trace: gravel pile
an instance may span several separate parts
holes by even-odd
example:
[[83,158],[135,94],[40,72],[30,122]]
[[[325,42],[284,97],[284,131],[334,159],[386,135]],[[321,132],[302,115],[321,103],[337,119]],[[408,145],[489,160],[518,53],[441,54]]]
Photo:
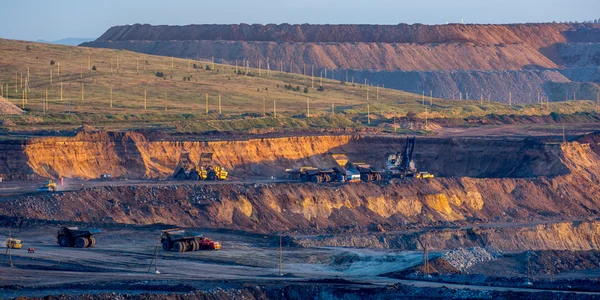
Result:
[[0,96],[0,115],[14,115],[23,114],[23,110],[22,110],[4,98]]
[[475,247],[473,248],[461,248],[449,251],[445,253],[442,257],[444,259],[461,272],[463,272],[471,267],[475,265],[483,262],[495,260],[499,257],[503,256],[503,254],[500,250],[492,249],[487,249],[479,247]]

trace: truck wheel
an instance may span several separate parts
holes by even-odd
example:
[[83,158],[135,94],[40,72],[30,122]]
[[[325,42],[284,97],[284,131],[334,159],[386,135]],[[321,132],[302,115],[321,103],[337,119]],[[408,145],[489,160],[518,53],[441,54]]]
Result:
[[190,242],[191,247],[191,251],[197,251],[199,247],[198,242],[194,240]]
[[374,180],[377,181],[381,181],[382,179],[382,178],[381,174],[377,173],[378,174],[374,174]]
[[68,237],[64,236],[60,237],[58,242],[59,246],[63,247],[67,247],[70,246],[70,241]]
[[199,174],[197,172],[194,172],[190,173],[189,179],[193,181],[198,181],[200,178]]
[[309,179],[308,175],[304,174],[300,176],[301,183],[302,182],[308,182],[309,180]]
[[323,182],[330,182],[331,180],[331,176],[329,174],[325,174],[324,176],[323,174]]
[[80,237],[75,240],[75,246],[78,248],[85,248],[89,243],[88,239],[84,237]]
[[361,181],[366,182],[370,181],[369,180],[369,174],[365,173],[364,173],[360,175]]
[[213,172],[212,172],[208,174],[207,179],[212,181],[216,180],[216,174]]
[[186,174],[183,172],[181,172],[177,174],[176,177],[177,180],[186,180],[187,178],[186,179]]
[[173,248],[175,252],[185,252],[186,248],[185,250],[185,244],[181,243],[183,242],[178,241],[174,243],[174,247]]
[[162,248],[165,252],[166,251],[170,250],[171,246],[170,242],[168,241],[164,241],[162,244]]
[[89,239],[89,243],[88,248],[91,248],[95,246],[96,245],[96,241],[94,237],[92,236],[91,236],[87,239]]

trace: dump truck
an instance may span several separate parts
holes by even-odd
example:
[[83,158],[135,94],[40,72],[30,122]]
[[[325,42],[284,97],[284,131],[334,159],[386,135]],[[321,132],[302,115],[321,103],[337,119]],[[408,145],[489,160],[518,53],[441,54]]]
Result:
[[204,250],[221,250],[221,244],[204,237],[203,235],[176,228],[174,229],[162,230],[161,237],[161,242],[163,250],[168,251],[182,252]]
[[57,185],[55,181],[51,179],[49,180],[47,180],[43,186],[38,188],[38,191],[41,192],[55,192],[57,189]]
[[58,230],[57,237],[57,244],[62,247],[90,248],[95,246],[96,242],[94,235],[102,232],[98,229],[89,229],[74,227],[63,227]]
[[377,169],[373,166],[369,164],[361,162],[351,162],[348,157],[344,154],[333,154],[332,156],[336,161],[343,171],[344,180],[349,182],[354,181],[378,181],[384,179],[384,171]]
[[179,161],[173,173],[172,178],[176,180],[191,180],[195,181],[202,180],[226,180],[228,176],[228,172],[220,165],[213,165],[213,153],[201,153],[200,157],[200,161],[197,165],[190,160],[189,152],[184,152],[181,153]]
[[303,182],[324,183],[328,182],[343,181],[343,171],[340,167],[326,168],[319,168],[307,166],[303,166],[303,167],[291,169],[286,169],[286,171],[289,175],[289,178],[293,180],[299,180]]
[[386,177],[390,179],[393,178],[414,178],[423,179],[432,178],[435,176],[433,174],[426,172],[418,172],[416,165],[413,159],[413,155],[416,142],[416,137],[407,137],[405,145],[402,152],[396,152],[395,154],[389,155],[386,164]]
[[21,240],[14,238],[7,238],[5,242],[6,247],[12,249],[21,249],[22,247],[22,240]]

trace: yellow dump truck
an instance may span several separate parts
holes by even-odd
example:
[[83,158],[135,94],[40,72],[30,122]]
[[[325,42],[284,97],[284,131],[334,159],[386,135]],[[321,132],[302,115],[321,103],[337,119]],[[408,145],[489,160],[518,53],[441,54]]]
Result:
[[7,248],[16,249],[21,249],[22,247],[22,240],[17,239],[13,238],[8,238],[7,240],[6,238],[5,244]]

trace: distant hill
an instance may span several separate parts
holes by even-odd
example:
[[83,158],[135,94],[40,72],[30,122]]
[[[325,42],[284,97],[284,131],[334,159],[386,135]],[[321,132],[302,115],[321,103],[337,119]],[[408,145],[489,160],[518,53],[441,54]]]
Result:
[[65,38],[59,40],[53,41],[41,40],[37,40],[36,42],[53,44],[64,45],[73,46],[77,46],[83,43],[84,43],[96,40],[93,38]]
[[[94,41],[81,44],[82,46],[131,50],[149,54],[209,60],[232,65],[238,64],[258,68],[268,68],[325,77],[343,81],[367,82],[419,94],[428,91],[436,97],[451,98],[461,94],[479,98],[483,95],[491,95],[499,102],[526,103],[537,103],[542,96],[555,101],[568,98],[596,100],[600,81],[600,24],[531,23],[498,25],[490,24],[408,25],[314,25],[268,24],[161,26],[136,24],[111,28]],[[592,82],[591,90],[582,91],[577,82]]]

